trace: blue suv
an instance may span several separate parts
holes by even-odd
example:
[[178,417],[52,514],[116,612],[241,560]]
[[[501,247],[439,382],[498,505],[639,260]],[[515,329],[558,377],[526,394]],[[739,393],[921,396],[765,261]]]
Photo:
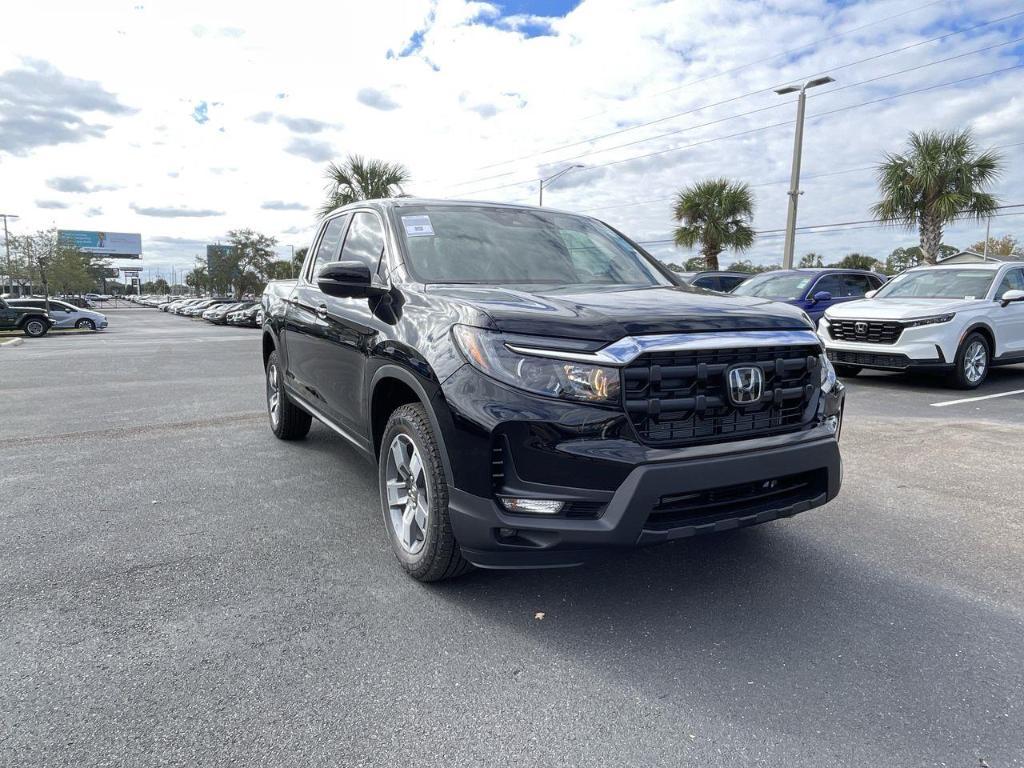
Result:
[[802,308],[816,324],[827,309],[837,304],[863,298],[866,293],[880,288],[886,280],[885,276],[866,270],[822,268],[803,268],[790,270],[780,270],[759,274],[738,285],[731,293],[737,295],[754,296],[787,303]]

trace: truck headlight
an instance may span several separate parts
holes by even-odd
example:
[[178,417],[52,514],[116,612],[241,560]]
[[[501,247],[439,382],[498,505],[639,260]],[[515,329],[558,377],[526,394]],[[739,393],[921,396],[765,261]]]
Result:
[[919,318],[903,321],[903,325],[905,328],[922,326],[949,322],[955,317],[955,313],[944,314]]
[[836,371],[831,363],[825,354],[821,354],[819,358],[821,362],[821,390],[826,393],[830,392],[835,386],[837,379]]
[[620,373],[616,368],[518,354],[508,349],[503,336],[498,333],[464,325],[455,325],[452,332],[458,346],[470,364],[486,375],[511,386],[541,395],[563,399],[606,404],[617,402],[620,396]]

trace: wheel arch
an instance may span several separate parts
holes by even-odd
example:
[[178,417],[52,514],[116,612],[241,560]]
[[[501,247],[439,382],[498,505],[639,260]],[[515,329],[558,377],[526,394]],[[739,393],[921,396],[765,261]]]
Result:
[[998,355],[996,337],[994,330],[988,323],[978,321],[968,326],[963,332],[957,346],[958,352],[965,339],[973,333],[978,333],[984,337],[989,345],[990,361]]
[[389,416],[397,407],[409,403],[419,403],[423,406],[440,447],[440,454],[447,482],[451,485],[454,480],[445,438],[445,431],[440,421],[451,424],[451,416],[438,390],[433,396],[419,378],[409,370],[394,363],[386,363],[375,371],[370,382],[367,414],[371,446],[375,458],[379,456],[382,438]]
[[270,355],[277,350],[277,343],[272,334],[268,331],[264,331],[262,335],[262,357],[264,370],[266,369]]

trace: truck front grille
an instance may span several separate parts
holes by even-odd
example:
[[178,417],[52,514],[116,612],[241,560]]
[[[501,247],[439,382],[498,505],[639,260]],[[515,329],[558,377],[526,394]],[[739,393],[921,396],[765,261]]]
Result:
[[[819,346],[801,345],[650,353],[639,357],[623,371],[624,406],[641,440],[661,448],[705,442],[740,439],[801,429],[811,424],[820,388]],[[763,374],[763,394],[757,402],[739,406],[734,404],[728,391],[728,371],[737,366],[759,367]]]
[[830,320],[829,333],[834,340],[851,341],[878,344],[893,344],[898,341],[902,333],[903,327],[901,323],[895,321],[859,320]]

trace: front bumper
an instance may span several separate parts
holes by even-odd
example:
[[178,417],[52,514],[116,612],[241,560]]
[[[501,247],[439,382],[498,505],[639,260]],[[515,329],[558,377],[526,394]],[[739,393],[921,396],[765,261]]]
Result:
[[955,357],[958,340],[955,335],[949,333],[949,324],[904,328],[897,343],[891,344],[836,340],[830,336],[828,318],[822,318],[818,327],[818,334],[830,361],[836,364],[881,370],[900,371],[923,369],[949,369]]
[[[821,506],[838,494],[843,476],[838,439],[845,393],[841,384],[820,398],[819,418],[808,428],[783,434],[675,448],[655,448],[637,441],[626,421],[610,410],[534,397],[507,388],[464,368],[444,385],[447,402],[477,403],[479,408],[454,413],[440,424],[450,459],[453,481],[448,493],[452,528],[466,558],[478,566],[493,568],[556,567],[578,565],[615,550],[758,524]],[[509,513],[497,499],[502,496],[564,500],[567,505],[558,516]]]

